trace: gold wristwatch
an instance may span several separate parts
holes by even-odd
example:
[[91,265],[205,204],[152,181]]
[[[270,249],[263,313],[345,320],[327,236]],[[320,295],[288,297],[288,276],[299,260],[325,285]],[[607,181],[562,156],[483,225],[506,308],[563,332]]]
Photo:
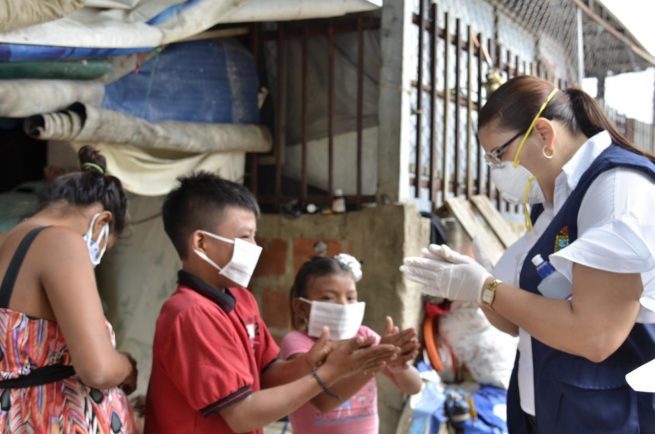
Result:
[[489,307],[493,309],[492,304],[494,300],[497,286],[503,282],[498,279],[494,279],[492,282],[484,286],[482,291],[481,298],[481,302]]

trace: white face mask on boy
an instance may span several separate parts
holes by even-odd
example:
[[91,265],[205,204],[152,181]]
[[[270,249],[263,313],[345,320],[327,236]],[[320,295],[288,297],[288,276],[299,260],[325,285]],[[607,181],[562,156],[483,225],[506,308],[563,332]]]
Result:
[[243,288],[247,287],[258,261],[262,248],[257,245],[238,238],[232,240],[206,231],[201,231],[203,234],[220,241],[227,243],[234,244],[233,254],[229,262],[223,267],[221,267],[208,257],[203,251],[196,249],[193,250],[197,255],[218,270],[220,275],[225,277]]
[[[82,236],[86,243],[90,258],[93,265],[95,267],[100,263],[108,245],[109,231],[109,224],[107,223],[101,228],[98,240],[93,240],[93,230],[95,222],[100,215],[100,213],[96,213],[93,217],[88,228],[86,233]],[[104,241],[104,245],[100,248],[101,241]]]
[[353,338],[357,333],[362,323],[365,310],[365,302],[359,302],[347,304],[342,304],[313,300],[309,300],[301,297],[300,300],[309,303],[311,307],[308,324],[308,335],[312,337],[320,337],[323,327],[328,326],[331,340],[340,340]]

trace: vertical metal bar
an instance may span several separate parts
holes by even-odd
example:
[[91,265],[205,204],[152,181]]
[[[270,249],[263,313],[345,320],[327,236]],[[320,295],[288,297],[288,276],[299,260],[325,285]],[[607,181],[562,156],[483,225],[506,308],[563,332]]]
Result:
[[509,49],[506,51],[505,70],[506,68],[507,78],[509,79],[513,78],[511,69],[512,63],[512,57],[511,52]]
[[[483,69],[482,67],[483,63],[482,59],[483,57],[483,37],[481,33],[477,33],[477,38],[479,42],[477,56],[477,84],[478,106],[478,114],[482,107],[483,101],[482,93],[483,89],[483,77],[482,79]],[[483,150],[478,144],[477,149],[478,154],[477,175],[477,194],[482,194],[484,187],[484,181],[482,178],[483,160],[484,162]]]
[[363,138],[363,96],[364,60],[364,47],[363,24],[363,19],[360,15],[357,22],[358,40],[358,54],[357,77],[357,169],[357,196],[356,201],[359,206],[362,201],[362,178],[363,160],[362,156]]
[[416,117],[415,158],[414,189],[414,195],[416,198],[420,197],[421,183],[421,173],[422,129],[423,72],[423,55],[424,45],[425,23],[425,0],[419,0],[418,50],[417,81]]
[[334,193],[334,134],[333,130],[334,110],[334,40],[334,29],[333,20],[330,19],[327,32],[328,50],[328,121],[327,125],[328,129],[327,133],[328,139],[328,196],[331,198]]
[[522,74],[521,73],[519,67],[520,64],[519,57],[518,55],[515,55],[514,64],[514,76],[518,76]]
[[[456,17],[455,26],[455,39],[454,43],[455,49],[455,98],[454,105],[455,109],[454,128],[454,138],[455,148],[454,152],[455,156],[454,161],[454,184],[453,189],[455,196],[459,195],[460,189],[460,160],[462,156],[460,154],[460,118],[461,76],[460,72],[461,60],[461,51],[460,47],[461,41],[461,20]],[[450,94],[446,97],[450,98]]]
[[[255,23],[250,26],[251,36],[251,49],[255,63],[259,73],[259,64],[260,46],[261,42],[260,37],[260,24]],[[258,153],[250,153],[250,189],[253,195],[256,197],[258,193]]]
[[527,67],[527,63],[526,61],[522,61],[522,74],[527,75],[529,74]]
[[472,83],[473,41],[473,32],[471,27],[469,24],[467,28],[467,105],[466,109],[467,115],[466,138],[467,153],[466,180],[466,197],[469,198],[473,195],[473,176],[472,157],[473,153],[472,132],[473,127],[472,122],[472,116],[473,102],[472,98],[473,87]]
[[448,138],[449,120],[449,107],[450,99],[449,78],[450,58],[449,54],[450,50],[450,32],[449,15],[447,11],[444,15],[445,19],[444,34],[444,74],[443,115],[443,159],[442,182],[442,191],[443,199],[446,200],[449,189],[449,148]]
[[300,129],[301,139],[301,189],[300,193],[301,203],[304,207],[307,201],[307,136],[306,138],[307,106],[308,56],[307,49],[308,29],[306,23],[303,26],[303,38],[301,44],[301,123]]
[[531,75],[535,76],[537,75],[536,71],[536,67],[534,63],[532,62],[530,62],[529,65],[529,70]]
[[282,199],[282,166],[284,158],[284,149],[285,145],[284,140],[286,127],[285,114],[286,106],[286,42],[284,36],[285,25],[282,23],[278,23],[277,44],[277,89],[278,97],[276,111],[275,159],[275,199],[279,204]]
[[436,195],[437,187],[435,180],[435,172],[436,168],[435,164],[437,145],[436,103],[437,101],[436,91],[437,83],[437,53],[438,31],[437,18],[438,9],[436,3],[431,3],[429,16],[430,22],[430,119],[429,123],[430,139],[429,183],[429,199],[433,204],[432,209],[436,210],[437,199]]

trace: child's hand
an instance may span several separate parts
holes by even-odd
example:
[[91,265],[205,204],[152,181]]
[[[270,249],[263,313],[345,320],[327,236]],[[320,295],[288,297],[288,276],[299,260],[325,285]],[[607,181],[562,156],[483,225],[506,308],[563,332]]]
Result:
[[322,331],[318,339],[307,353],[304,354],[305,359],[310,369],[322,365],[330,352],[332,351],[332,347],[330,339],[329,329],[326,326]]
[[360,373],[367,375],[374,374],[380,371],[386,367],[388,363],[395,359],[398,355],[399,349],[393,345],[383,344],[373,346],[374,340],[373,336],[367,337],[363,337],[359,336],[352,339],[334,342],[332,344],[332,352],[327,356],[326,364],[337,370],[338,377]]
[[411,328],[401,331],[395,326],[391,317],[387,316],[385,330],[383,336],[380,341],[380,344],[390,344],[399,348],[399,356],[387,365],[390,372],[398,372],[407,369],[408,363],[413,361],[417,357],[420,347],[415,329]]

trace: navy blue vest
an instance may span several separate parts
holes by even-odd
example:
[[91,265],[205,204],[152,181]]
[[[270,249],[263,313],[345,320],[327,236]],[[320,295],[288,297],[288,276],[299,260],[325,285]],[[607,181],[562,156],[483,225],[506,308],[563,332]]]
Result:
[[[632,370],[655,358],[655,324],[638,324],[634,326],[627,339],[617,351],[601,363],[594,363],[584,358],[559,351],[532,338],[535,402],[538,432],[542,434],[655,433],[655,394],[637,393],[626,384],[625,375]],[[555,251],[555,245],[568,230],[568,243],[573,242],[577,237],[577,220],[580,204],[589,187],[599,174],[616,167],[623,167],[639,170],[655,179],[655,164],[644,158],[613,144],[600,154],[582,176],[577,186],[539,239],[528,253],[520,274],[520,288],[538,294],[537,287],[541,280],[530,260],[536,253],[545,258]],[[529,432],[528,423],[520,407],[516,363],[508,391],[508,427],[511,434]]]

